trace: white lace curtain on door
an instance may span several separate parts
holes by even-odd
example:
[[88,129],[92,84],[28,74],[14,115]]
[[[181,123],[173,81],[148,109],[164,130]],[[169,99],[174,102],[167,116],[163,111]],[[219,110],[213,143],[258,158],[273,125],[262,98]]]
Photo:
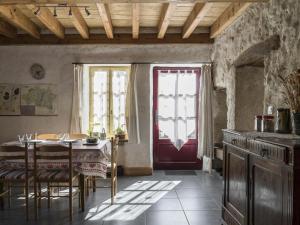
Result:
[[185,143],[190,139],[196,139],[196,98],[197,94],[196,87],[196,76],[193,70],[159,70],[158,93],[158,112],[159,136],[160,139],[169,139],[179,151]]

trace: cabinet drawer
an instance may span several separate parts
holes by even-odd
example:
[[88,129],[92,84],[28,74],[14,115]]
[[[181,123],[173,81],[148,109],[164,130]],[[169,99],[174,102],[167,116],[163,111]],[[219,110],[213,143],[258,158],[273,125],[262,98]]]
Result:
[[224,132],[224,141],[228,143],[239,147],[246,148],[246,138],[240,135],[227,132]]
[[287,162],[287,158],[286,156],[287,152],[287,148],[285,147],[275,145],[259,141],[250,139],[249,141],[248,139],[248,147],[249,151],[255,154],[259,155],[264,158],[274,160],[274,161]]

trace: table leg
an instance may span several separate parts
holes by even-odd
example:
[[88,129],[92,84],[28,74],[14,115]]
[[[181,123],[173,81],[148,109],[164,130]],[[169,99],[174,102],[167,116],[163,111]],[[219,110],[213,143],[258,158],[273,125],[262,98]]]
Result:
[[3,211],[4,207],[4,200],[3,195],[1,195],[3,192],[4,194],[4,183],[2,182],[0,182],[0,210],[1,208]]
[[80,194],[81,202],[81,207],[83,213],[85,209],[85,176],[82,174],[80,174],[79,177]]

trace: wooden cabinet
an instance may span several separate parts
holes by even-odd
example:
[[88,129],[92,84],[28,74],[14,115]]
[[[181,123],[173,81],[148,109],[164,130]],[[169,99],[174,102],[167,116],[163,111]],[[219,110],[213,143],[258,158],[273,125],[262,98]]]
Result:
[[240,132],[224,130],[224,188],[222,214],[223,220],[229,225],[300,225],[300,179],[299,175],[300,165],[300,140],[279,138],[274,133],[274,137],[262,138],[248,137],[247,135]]
[[224,173],[225,180],[225,184],[224,188],[225,192],[224,205],[228,211],[228,216],[233,215],[238,222],[238,224],[244,225],[247,224],[247,217],[248,207],[247,192],[248,168],[248,154],[241,150],[237,147],[230,145],[225,145],[225,175]]

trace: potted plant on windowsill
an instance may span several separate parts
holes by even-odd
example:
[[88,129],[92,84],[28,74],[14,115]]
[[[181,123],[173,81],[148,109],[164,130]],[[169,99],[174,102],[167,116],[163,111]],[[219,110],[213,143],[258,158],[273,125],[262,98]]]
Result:
[[120,127],[118,127],[115,132],[115,137],[118,137],[120,141],[121,140],[125,140],[126,135],[124,130]]
[[284,88],[283,92],[284,96],[285,103],[289,106],[293,114],[293,125],[295,132],[295,134],[300,135],[300,69],[299,69],[285,77],[281,76],[279,76],[281,82]]

